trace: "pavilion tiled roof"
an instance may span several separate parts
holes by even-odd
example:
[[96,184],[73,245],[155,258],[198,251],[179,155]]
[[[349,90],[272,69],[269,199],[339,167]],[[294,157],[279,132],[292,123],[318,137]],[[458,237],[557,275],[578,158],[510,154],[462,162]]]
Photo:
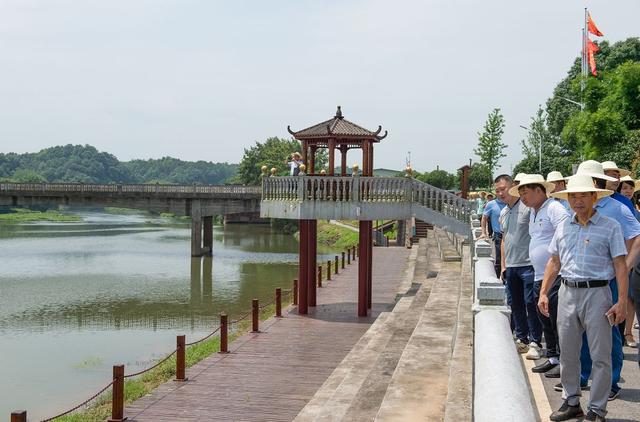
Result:
[[293,133],[289,126],[288,130],[296,139],[338,138],[361,138],[378,140],[383,139],[387,134],[386,130],[384,135],[380,136],[379,135],[383,127],[379,126],[377,132],[370,131],[352,122],[345,119],[342,114],[340,105],[338,106],[336,114],[333,118]]

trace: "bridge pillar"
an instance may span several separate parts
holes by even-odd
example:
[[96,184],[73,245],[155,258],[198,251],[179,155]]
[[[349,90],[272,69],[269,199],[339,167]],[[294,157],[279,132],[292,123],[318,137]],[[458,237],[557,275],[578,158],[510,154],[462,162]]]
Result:
[[358,316],[368,316],[369,300],[369,280],[370,266],[369,259],[372,225],[371,221],[359,221],[359,249],[358,272]]
[[191,203],[190,215],[191,217],[191,253],[192,257],[197,257],[202,256],[202,214],[200,202],[199,200],[193,200]]
[[308,260],[309,256],[308,251],[309,225],[309,220],[299,220],[299,253],[298,296],[298,312],[300,315],[304,315],[308,314]]
[[213,216],[204,216],[203,219],[203,255],[212,256],[213,240]]
[[373,241],[373,221],[366,221],[368,228],[369,237],[367,243],[368,248],[367,263],[367,308],[370,309],[372,308],[372,263]]
[[308,300],[308,305],[315,307],[316,305],[316,286],[317,286],[315,274],[316,274],[317,262],[316,256],[317,250],[317,220],[308,220],[309,234],[307,246],[308,253],[307,272]]

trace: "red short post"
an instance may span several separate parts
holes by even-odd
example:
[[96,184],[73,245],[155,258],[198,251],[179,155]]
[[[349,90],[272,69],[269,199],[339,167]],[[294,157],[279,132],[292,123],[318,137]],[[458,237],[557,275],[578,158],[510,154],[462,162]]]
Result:
[[282,316],[281,307],[282,309],[281,300],[281,288],[276,288],[275,295],[276,317],[282,317]]
[[355,262],[356,258],[356,252],[357,248],[356,246],[352,246],[352,258]]
[[228,315],[224,313],[220,313],[220,349],[219,353],[228,353]]
[[259,332],[259,300],[257,299],[253,299],[252,302],[252,332],[256,333]]
[[334,273],[337,274],[338,274],[339,270],[339,258],[337,254],[335,257],[335,268]]
[[341,269],[345,269],[345,252],[342,252],[341,255]]
[[331,280],[331,262],[329,259],[327,262],[327,280]]
[[11,413],[11,417],[10,422],[27,422],[27,412],[23,410],[18,410],[20,411],[15,411]]
[[294,279],[293,282],[293,289],[292,293],[293,297],[293,305],[297,305],[298,303],[298,279]]
[[347,249],[346,253],[347,257],[347,265],[350,265],[351,263],[351,253],[350,249]]
[[188,380],[185,375],[186,370],[185,359],[185,335],[180,335],[175,339],[177,339],[176,346],[176,377],[175,381],[183,382]]
[[113,368],[112,402],[112,415],[108,422],[119,422],[127,420],[124,416],[124,377],[125,369],[124,365],[115,365]]
[[359,257],[360,256],[359,243],[355,246],[355,251],[356,257]]
[[318,287],[322,287],[322,266],[320,265],[318,265],[317,278],[317,285]]

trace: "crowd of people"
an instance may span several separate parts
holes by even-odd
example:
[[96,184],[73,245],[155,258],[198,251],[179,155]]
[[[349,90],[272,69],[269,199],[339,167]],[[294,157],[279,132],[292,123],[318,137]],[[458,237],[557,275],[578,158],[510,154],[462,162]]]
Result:
[[[623,345],[638,348],[634,335],[634,317],[640,317],[640,180],[634,180],[628,170],[619,168],[613,161],[601,162],[591,160],[580,163],[575,174],[565,178],[560,172],[552,171],[546,178],[538,174],[500,175],[494,179],[495,199],[490,199],[487,191],[475,194],[477,213],[481,215],[482,238],[492,239],[495,247],[495,272],[506,286],[507,302],[511,309],[511,322],[515,346],[527,359],[538,360],[532,371],[560,381],[554,388],[562,393],[563,405],[549,416],[552,421],[562,421],[582,417],[589,421],[605,421],[608,402],[617,398],[621,389],[619,385],[623,362]],[[590,389],[586,415],[580,404],[581,391]]]

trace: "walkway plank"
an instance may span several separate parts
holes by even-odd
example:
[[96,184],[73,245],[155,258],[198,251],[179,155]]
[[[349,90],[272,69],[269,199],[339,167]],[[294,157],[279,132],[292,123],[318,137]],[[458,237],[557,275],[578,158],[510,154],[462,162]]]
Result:
[[392,309],[407,261],[408,252],[404,247],[389,248],[374,248],[373,263],[373,308],[371,317],[357,318],[357,262],[348,267],[318,290],[318,306],[310,309],[309,316],[298,316],[294,308],[290,308],[282,319],[270,319],[261,325],[261,333],[244,335],[230,345],[231,354],[213,355],[187,370],[188,383],[168,382],[126,408],[126,416],[132,421],[256,421],[291,421],[312,397],[373,322],[378,313]]

